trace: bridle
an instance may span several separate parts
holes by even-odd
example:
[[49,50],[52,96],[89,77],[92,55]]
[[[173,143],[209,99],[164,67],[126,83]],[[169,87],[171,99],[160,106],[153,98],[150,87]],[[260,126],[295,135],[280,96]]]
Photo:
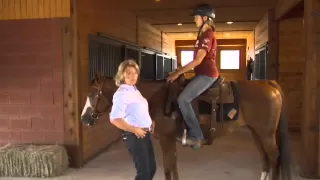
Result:
[[96,89],[97,89],[97,93],[98,92],[95,96],[93,100],[90,99],[90,104],[92,104],[91,102],[95,100],[95,102],[92,107],[92,111],[90,115],[91,119],[86,125],[90,126],[95,124],[96,121],[108,111],[106,111],[98,112],[97,107],[102,97],[103,98],[106,100],[108,100],[104,94],[103,92],[103,88],[105,83],[105,79],[103,78],[102,82],[101,82],[96,86],[91,86]]

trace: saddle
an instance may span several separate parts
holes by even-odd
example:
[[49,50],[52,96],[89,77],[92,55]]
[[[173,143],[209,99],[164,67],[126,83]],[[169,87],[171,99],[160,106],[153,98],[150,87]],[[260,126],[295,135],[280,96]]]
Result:
[[199,96],[199,98],[205,100],[205,101],[211,98],[216,98],[216,103],[220,104],[227,103],[233,103],[234,101],[234,97],[232,88],[229,82],[224,82],[225,77],[219,76],[217,80],[206,90]]
[[[239,106],[239,101],[238,94],[235,82],[232,81],[228,82],[224,82],[225,78],[220,75],[212,85],[196,98],[192,102],[193,107],[197,116],[206,141],[205,145],[211,145],[215,139],[219,136],[223,129],[223,123],[226,121],[235,120],[238,118]],[[180,85],[180,93],[190,81],[182,78],[177,80]],[[180,127],[180,138],[183,132],[183,138],[186,138],[186,131],[184,121],[179,123],[184,127]],[[182,144],[184,144],[184,140],[182,138]],[[199,111],[203,111],[200,114]]]
[[[210,103],[212,98],[216,98],[216,103],[220,104],[229,103],[233,103],[234,101],[234,99],[233,90],[230,82],[224,82],[225,78],[221,76],[219,76],[215,82],[207,89],[202,93],[201,93],[199,97],[196,98],[196,100],[201,100],[206,101]],[[182,91],[187,85],[190,81],[191,80],[180,80],[180,82],[178,83],[182,84],[180,90]]]

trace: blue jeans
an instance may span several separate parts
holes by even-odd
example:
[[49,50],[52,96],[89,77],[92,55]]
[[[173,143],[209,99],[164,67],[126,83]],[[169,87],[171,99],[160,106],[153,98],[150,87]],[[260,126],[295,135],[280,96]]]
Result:
[[200,140],[204,139],[200,124],[194,111],[192,105],[192,101],[206,90],[214,83],[217,78],[210,77],[202,75],[196,75],[187,85],[184,89],[180,94],[178,98],[178,102],[181,113],[184,119],[184,120],[189,128],[188,138],[195,140]]
[[153,180],[156,172],[156,163],[153,146],[151,139],[151,134],[148,132],[144,138],[139,138],[134,134],[130,132],[124,131],[122,135],[124,143],[125,143],[132,158],[133,159],[136,170],[136,175],[134,179],[135,180]]

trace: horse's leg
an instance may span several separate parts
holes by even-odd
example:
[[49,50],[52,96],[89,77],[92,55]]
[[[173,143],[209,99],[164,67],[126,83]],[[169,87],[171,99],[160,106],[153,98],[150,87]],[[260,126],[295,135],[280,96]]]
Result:
[[277,130],[278,126],[283,103],[282,96],[277,87],[272,84],[264,82],[247,82],[243,81],[238,83],[242,101],[240,102],[244,116],[244,120],[248,126],[252,127],[255,131],[261,143],[263,148],[267,155],[269,163],[272,173],[272,180],[278,180],[279,176],[279,158],[280,154],[276,138]]
[[[277,116],[272,116],[275,114],[271,114],[271,116],[269,116],[269,123],[265,125],[265,129],[260,126],[259,130],[256,130],[257,137],[261,143],[264,150],[267,155],[269,166],[271,168],[272,174],[272,180],[278,180],[279,178],[279,172],[278,161],[280,153],[279,150],[276,139],[277,126],[279,117],[280,115],[280,111]],[[262,172],[262,176],[264,176],[265,172]],[[265,173],[269,174],[269,171]]]
[[179,180],[177,164],[177,160],[176,143],[175,134],[171,134],[173,135],[164,135],[160,136],[160,143],[162,151],[163,157],[163,163],[165,178],[165,180]]
[[274,113],[276,114],[271,113],[269,117],[269,122],[270,123],[266,124],[266,128],[262,129],[262,131],[260,127],[260,131],[256,131],[258,136],[257,137],[259,138],[263,148],[267,155],[269,163],[272,173],[272,180],[278,180],[279,178],[279,169],[278,165],[279,165],[278,161],[280,153],[279,150],[277,143],[276,136],[277,130],[277,126],[280,115],[281,107],[279,107],[279,110],[275,110]]
[[261,139],[263,146],[268,155],[268,158],[271,166],[272,172],[272,180],[278,180],[279,174],[278,170],[277,169],[278,163],[277,163],[279,155],[279,152],[278,147],[276,143],[275,134],[271,134],[273,135],[270,135]]
[[268,180],[269,178],[270,169],[270,165],[269,161],[268,156],[263,147],[263,145],[258,135],[255,130],[251,127],[248,127],[250,130],[252,134],[252,136],[254,140],[254,142],[260,154],[261,159],[262,163],[262,171],[260,180]]
[[270,111],[269,120],[268,118],[269,123],[267,124],[266,125],[265,131],[261,130],[263,131],[258,132],[264,149],[268,156],[269,162],[271,166],[272,174],[272,180],[278,180],[279,178],[279,161],[280,153],[276,138],[278,125],[280,117],[282,106],[282,99],[280,98],[275,98],[272,104],[271,103],[272,110]]
[[160,139],[160,143],[163,159],[163,165],[165,177],[165,180],[172,180],[172,176],[174,180],[178,180],[178,174],[177,161],[176,140],[176,121],[167,116],[163,116],[162,120],[155,126],[158,127]]

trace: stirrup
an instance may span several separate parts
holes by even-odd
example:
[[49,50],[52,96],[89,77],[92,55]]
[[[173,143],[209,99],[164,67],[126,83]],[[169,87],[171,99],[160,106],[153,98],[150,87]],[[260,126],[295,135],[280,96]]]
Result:
[[187,146],[187,129],[184,129],[183,136],[182,137],[182,141],[181,141],[183,146]]

